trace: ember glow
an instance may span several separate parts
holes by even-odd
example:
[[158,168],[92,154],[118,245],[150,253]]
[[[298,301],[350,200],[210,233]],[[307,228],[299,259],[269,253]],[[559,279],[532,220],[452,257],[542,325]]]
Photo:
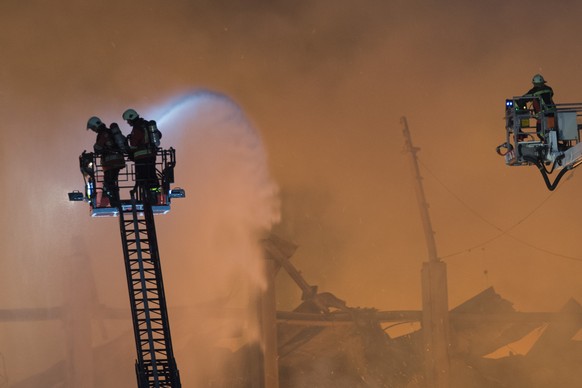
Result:
[[[567,174],[556,191],[549,193],[534,167],[507,167],[494,150],[504,139],[504,100],[527,91],[534,73],[542,73],[554,90],[556,102],[582,102],[579,3],[533,0],[529,2],[407,1],[358,2],[347,0],[309,2],[263,1],[141,0],[65,1],[0,1],[0,107],[2,122],[0,149],[1,210],[0,311],[0,386],[33,387],[36,380],[51,388],[80,377],[71,374],[71,365],[85,370],[86,387],[134,386],[133,349],[125,275],[116,221],[90,219],[86,205],[66,201],[67,191],[83,189],[77,158],[82,151],[91,149],[95,138],[84,127],[93,114],[129,133],[120,115],[129,107],[158,122],[163,145],[177,150],[176,185],[185,188],[188,197],[173,204],[172,213],[157,220],[161,256],[177,359],[185,386],[196,386],[201,371],[218,371],[229,353],[257,340],[256,317],[249,301],[265,284],[258,241],[268,229],[297,247],[290,260],[308,283],[343,300],[347,306],[409,312],[407,323],[387,322],[382,325],[419,333],[417,313],[421,310],[421,265],[427,258],[422,226],[399,119],[406,115],[416,148],[439,256],[447,265],[449,308],[453,310],[476,297],[493,311],[532,313],[515,317],[528,322],[505,333],[456,323],[458,364],[472,381],[500,370],[496,362],[506,362],[532,380],[528,386],[575,386],[581,377],[568,361],[580,359],[578,325],[548,321],[548,314],[576,310],[575,301],[582,301],[580,233],[582,179],[579,168]],[[286,376],[325,386],[335,354],[319,358],[315,366],[300,357],[309,351],[290,340],[280,358]],[[288,312],[301,305],[303,293],[283,270],[276,278],[277,309]],[[408,358],[409,365],[419,365],[413,350],[377,349],[381,360]],[[366,342],[344,326],[334,334],[322,333],[337,344]],[[529,352],[507,349],[531,333],[541,333]],[[476,349],[499,359],[478,359],[470,371],[462,359]],[[559,361],[565,366],[564,381],[551,381]],[[509,386],[517,373],[494,375]],[[298,328],[285,326],[285,341]],[[74,360],[84,347],[93,353]],[[360,365],[357,360],[341,358],[348,365]],[[354,374],[356,383],[372,377]],[[322,348],[306,342],[313,354]],[[224,353],[211,353],[217,342]]]

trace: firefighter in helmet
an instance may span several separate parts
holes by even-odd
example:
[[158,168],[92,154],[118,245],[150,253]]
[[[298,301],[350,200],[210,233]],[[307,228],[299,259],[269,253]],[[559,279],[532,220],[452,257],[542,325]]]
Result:
[[155,120],[148,121],[143,118],[133,109],[127,109],[122,116],[132,128],[131,133],[127,137],[130,149],[130,157],[135,163],[136,181],[136,185],[142,187],[147,198],[151,204],[155,204],[157,200],[157,195],[160,190],[160,184],[157,176],[156,165],[156,160],[157,152],[162,134],[158,129]]
[[549,86],[544,78],[541,74],[535,74],[532,79],[533,87],[529,91],[524,94],[524,97],[536,97],[536,98],[528,100],[533,102],[534,113],[538,113],[542,110],[551,110],[555,108],[555,104],[553,100],[553,96],[554,94],[553,89]]
[[[552,89],[541,74],[535,74],[532,78],[533,87],[524,94],[521,99],[518,100],[519,109],[526,111],[528,111],[527,104],[531,103],[531,109],[537,118],[536,127],[537,134],[542,141],[546,141],[549,133],[555,132],[555,104],[553,100],[554,93]],[[545,131],[541,124],[541,120],[545,120]],[[540,112],[543,116],[538,118],[537,116]]]
[[103,172],[103,192],[109,199],[111,207],[117,207],[121,206],[119,192],[118,179],[120,170],[125,167],[124,151],[126,153],[127,146],[126,139],[122,134],[119,127],[116,123],[112,123],[109,128],[104,124],[100,118],[93,116],[87,121],[87,128],[98,134],[94,146],[95,154],[100,155]]

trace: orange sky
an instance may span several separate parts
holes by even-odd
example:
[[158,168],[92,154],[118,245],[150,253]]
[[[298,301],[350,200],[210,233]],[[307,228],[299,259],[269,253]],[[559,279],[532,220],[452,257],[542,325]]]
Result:
[[[309,281],[347,301],[348,305],[384,309],[420,309],[420,268],[427,255],[408,154],[404,150],[399,117],[406,115],[419,158],[439,254],[448,265],[451,308],[491,285],[521,311],[557,311],[571,296],[582,301],[582,252],[579,244],[582,182],[578,171],[568,174],[554,193],[548,192],[536,168],[509,168],[494,150],[504,140],[503,99],[528,91],[532,75],[540,71],[554,89],[556,102],[582,102],[579,3],[568,1],[553,5],[540,1],[471,3],[467,2],[399,1],[247,1],[236,6],[227,1],[140,1],[65,1],[58,4],[36,0],[0,3],[0,111],[2,120],[0,204],[3,216],[0,302],[3,308],[58,306],[63,297],[61,270],[74,251],[70,243],[74,235],[88,245],[101,302],[126,307],[124,278],[116,221],[88,220],[85,206],[66,202],[66,191],[82,188],[76,157],[94,141],[84,129],[87,118],[97,113],[107,122],[121,122],[120,115],[128,106],[147,113],[188,91],[202,88],[223,93],[238,103],[263,139],[272,178],[280,188],[283,219],[274,232],[300,246],[292,259]],[[188,220],[173,213],[158,226],[168,295],[179,295],[183,280],[180,268],[182,236],[195,232]],[[288,279],[279,277],[279,305],[283,310],[297,305],[300,296]],[[177,183],[192,193],[197,187],[185,187],[192,157],[178,143]],[[0,339],[0,352],[14,347],[13,339]],[[188,198],[175,207],[176,212],[189,207]],[[46,358],[40,354],[31,360],[41,366]],[[13,365],[14,376],[25,373]],[[168,135],[172,128],[159,128]]]

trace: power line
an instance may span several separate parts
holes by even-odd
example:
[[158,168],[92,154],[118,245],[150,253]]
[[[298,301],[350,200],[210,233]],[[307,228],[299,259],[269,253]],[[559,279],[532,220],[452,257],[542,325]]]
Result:
[[[446,185],[419,159],[419,163],[449,194],[474,215],[488,225],[500,232],[498,235],[480,243],[465,249],[445,255],[441,256],[441,259],[453,257],[461,254],[470,252],[473,250],[489,244],[494,241],[504,236],[507,236],[516,241],[528,247],[554,256],[579,262],[582,262],[582,258],[565,255],[539,247],[521,239],[509,233],[512,230],[529,218],[545,204],[559,188],[549,194],[536,206],[527,214],[510,227],[504,230],[493,223],[484,217],[470,206],[455,193]],[[570,175],[566,181],[571,179],[572,175]]]

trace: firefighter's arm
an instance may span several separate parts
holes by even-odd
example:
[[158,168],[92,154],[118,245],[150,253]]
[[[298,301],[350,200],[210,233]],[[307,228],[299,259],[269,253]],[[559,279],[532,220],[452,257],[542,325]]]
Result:
[[104,147],[101,145],[97,143],[95,143],[93,149],[94,147],[94,152],[98,154],[103,152],[104,151]]

